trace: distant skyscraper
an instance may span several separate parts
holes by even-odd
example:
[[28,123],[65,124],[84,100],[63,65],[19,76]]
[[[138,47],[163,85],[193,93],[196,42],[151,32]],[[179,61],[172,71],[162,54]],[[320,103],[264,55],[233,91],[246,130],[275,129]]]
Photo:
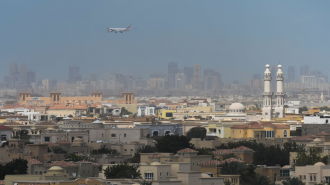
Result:
[[98,76],[96,74],[92,74],[90,77],[90,81],[98,81]]
[[257,80],[261,80],[261,75],[259,74],[254,74],[253,77],[253,79]]
[[30,85],[31,83],[35,83],[36,81],[36,75],[34,71],[31,70],[27,72],[27,84]]
[[293,66],[289,66],[288,69],[288,82],[292,82],[295,81],[295,67]]
[[178,69],[177,64],[176,62],[171,62],[169,63],[168,64],[168,74],[174,74],[174,75],[178,73]]
[[27,68],[25,64],[21,64],[19,68],[19,72],[22,76],[23,75],[27,73]]
[[186,84],[191,84],[191,81],[193,77],[193,70],[194,72],[193,67],[184,67],[184,72],[186,79]]
[[74,84],[75,83],[78,81],[81,81],[82,77],[81,79],[80,68],[81,67],[77,66],[73,65],[75,66],[70,66],[69,69],[69,76],[68,83]]
[[193,81],[192,85],[193,89],[198,89],[200,88],[201,76],[201,64],[195,64],[194,66],[193,77]]
[[10,65],[10,69],[9,73],[10,77],[11,75],[15,75],[18,74],[18,70],[17,63],[11,63]]
[[308,66],[307,65],[303,65],[302,67],[301,65],[300,72],[300,76],[309,76],[310,74],[310,70]]

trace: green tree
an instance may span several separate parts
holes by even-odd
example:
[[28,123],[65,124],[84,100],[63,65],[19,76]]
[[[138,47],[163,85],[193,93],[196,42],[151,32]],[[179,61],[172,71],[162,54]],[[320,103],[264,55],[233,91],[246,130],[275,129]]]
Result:
[[328,164],[329,160],[328,156],[321,157],[321,155],[322,149],[317,147],[310,147],[306,153],[305,149],[300,149],[297,153],[297,158],[295,166],[300,166],[313,165],[318,162],[323,162],[324,164]]
[[122,107],[121,109],[120,116],[125,115],[129,115],[134,113],[128,111],[125,107]]
[[51,151],[55,154],[65,154],[68,152],[62,148],[55,148]]
[[105,145],[101,145],[99,149],[95,150],[91,150],[93,151],[90,153],[95,154],[110,154],[119,155],[119,153],[116,149],[112,149],[106,148],[106,147]]
[[207,148],[203,147],[205,148],[194,149],[198,151],[198,155],[213,155],[212,151],[214,151],[214,149]]
[[27,174],[28,165],[28,161],[24,159],[19,158],[17,159],[12,160],[14,161],[9,162],[5,165],[0,165],[0,179],[3,180],[6,175],[24,174]]
[[158,152],[176,153],[178,151],[182,149],[189,148],[193,148],[193,144],[191,144],[189,138],[185,136],[173,135],[165,135],[165,136],[158,140],[157,139],[156,147]]
[[254,140],[250,141],[245,141],[231,142],[226,144],[222,144],[216,147],[218,149],[232,149],[240,146],[244,146],[252,149],[255,151],[253,155],[253,164],[256,165],[263,165],[265,164],[271,166],[278,164],[282,166],[289,164],[290,151],[291,152],[295,152],[303,148],[303,146],[299,146],[295,143],[285,143],[282,148],[281,148],[277,146],[266,146],[262,143],[258,143]]
[[301,107],[299,107],[299,113],[302,113],[304,111],[308,111],[308,108],[305,106]]
[[191,138],[199,138],[203,139],[206,138],[206,129],[203,127],[195,127],[191,129],[187,132],[186,136],[190,139],[188,140],[191,140]]
[[327,106],[324,106],[320,107],[321,112],[322,111],[325,110],[326,111],[330,111],[330,108]]
[[231,184],[230,180],[225,180],[224,183],[224,185],[231,185]]
[[55,120],[57,123],[63,120],[63,117],[56,117]]
[[232,175],[241,175],[240,178],[240,184],[245,185],[250,185],[254,183],[254,179],[256,178],[256,173],[254,172],[255,168],[255,166],[251,165],[246,165],[248,164],[238,162],[234,162],[228,163],[227,162],[222,165],[221,174],[227,175],[231,174]]
[[66,157],[66,161],[71,161],[75,162],[82,161],[87,161],[96,162],[96,160],[92,158],[80,155],[77,155],[73,153],[67,153],[65,157]]
[[290,179],[283,181],[282,182],[283,185],[304,185],[306,184],[302,182],[299,178],[295,177],[294,178],[290,178]]
[[153,147],[149,145],[145,145],[147,146],[140,147],[137,151],[132,158],[128,159],[127,162],[132,163],[140,163],[140,154],[143,153],[155,153],[157,151],[156,148],[157,147]]
[[124,164],[120,164],[111,166],[109,166],[105,169],[104,170],[104,174],[106,177],[106,179],[117,179],[128,178],[132,178],[133,175],[133,178],[140,178],[141,175],[139,169],[138,171],[138,166],[128,165],[130,164],[124,163]]
[[271,183],[265,175],[256,174],[256,177],[255,177],[253,185],[267,185],[271,184]]
[[14,136],[12,137],[19,140],[29,140],[30,138],[31,137],[27,134],[29,134],[28,130],[19,130],[17,131],[16,132]]

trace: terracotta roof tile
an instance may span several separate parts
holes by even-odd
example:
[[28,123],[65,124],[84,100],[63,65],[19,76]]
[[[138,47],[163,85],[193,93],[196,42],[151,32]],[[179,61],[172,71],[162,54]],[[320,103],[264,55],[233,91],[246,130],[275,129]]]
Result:
[[221,149],[219,150],[214,151],[211,153],[216,154],[224,155],[227,154],[232,154],[233,153],[232,149]]
[[79,161],[75,163],[92,163],[92,165],[101,166],[101,164],[96,163],[89,161]]
[[322,131],[323,132],[321,132],[315,135],[320,136],[326,136],[330,135],[330,134]]
[[64,109],[68,110],[66,109],[71,109],[75,110],[78,109],[86,109],[88,108],[87,105],[83,104],[84,105],[77,105],[69,106],[61,104],[56,105],[48,108],[50,109],[48,110],[60,110]]
[[217,160],[208,160],[210,161],[206,161],[198,164],[200,166],[217,166],[223,164],[219,161]]
[[70,145],[73,143],[63,140],[59,140],[61,141],[57,141],[56,144],[62,145],[69,144],[67,145],[71,144]]
[[198,153],[198,151],[188,148],[187,148],[185,149],[183,149],[176,152],[178,153]]
[[227,162],[227,163],[236,162],[244,163],[244,161],[234,158],[230,158],[220,161],[221,164],[223,164]]
[[77,164],[69,162],[63,161],[54,161],[56,162],[45,164],[43,165],[49,167],[53,166],[68,167],[75,166],[79,166]]
[[291,140],[296,141],[313,141],[314,139],[310,137],[302,136],[295,136],[297,137],[292,137]]
[[12,128],[5,126],[0,126],[0,130],[12,130]]
[[3,125],[23,125],[23,124],[16,122],[4,122]]
[[232,149],[233,153],[235,151],[249,151],[254,152],[254,150],[244,146],[242,146]]
[[27,159],[28,163],[31,164],[43,164],[43,163],[35,159]]
[[48,146],[61,146],[59,144],[55,143],[48,143]]

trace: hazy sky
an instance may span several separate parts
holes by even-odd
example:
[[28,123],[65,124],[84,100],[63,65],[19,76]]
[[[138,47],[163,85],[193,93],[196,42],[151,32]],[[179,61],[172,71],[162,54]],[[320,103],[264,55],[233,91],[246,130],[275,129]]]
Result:
[[[106,72],[122,73],[144,78],[148,78],[150,73],[159,72],[167,73],[167,62],[178,62],[179,67],[190,66],[197,63],[201,63],[203,69],[212,68],[220,71],[224,82],[230,82],[236,79],[243,83],[255,73],[263,73],[265,63],[277,65],[280,60],[286,73],[288,65],[296,65],[296,74],[299,74],[299,67],[304,64],[327,73],[330,60],[330,1],[326,0],[312,1],[308,0],[290,1],[286,0],[266,1],[226,1],[168,0],[164,1],[150,0],[124,0],[88,1],[84,0],[56,1],[13,0],[0,2],[0,59],[1,63],[0,76],[8,75],[9,64],[13,62],[20,64],[25,63],[29,69],[35,70],[38,79],[54,78],[64,82],[68,77],[68,67],[73,64],[80,65],[84,79],[93,73],[98,74],[101,79]],[[107,33],[105,27],[125,27],[130,24],[139,29],[121,34]]]

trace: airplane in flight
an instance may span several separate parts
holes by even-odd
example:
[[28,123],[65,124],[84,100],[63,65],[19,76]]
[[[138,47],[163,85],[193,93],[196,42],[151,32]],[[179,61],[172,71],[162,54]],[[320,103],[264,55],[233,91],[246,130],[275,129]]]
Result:
[[131,23],[127,28],[107,28],[108,33],[111,32],[116,32],[114,33],[120,32],[121,33],[135,29],[138,29],[136,28],[129,28],[131,27]]

